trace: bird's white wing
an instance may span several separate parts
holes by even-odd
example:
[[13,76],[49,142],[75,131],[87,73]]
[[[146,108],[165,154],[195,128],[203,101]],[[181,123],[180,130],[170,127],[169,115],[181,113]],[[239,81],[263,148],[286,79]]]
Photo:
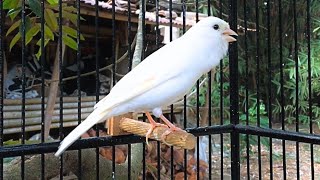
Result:
[[101,107],[104,109],[108,109],[113,108],[124,102],[131,100],[131,99],[140,95],[175,77],[179,74],[179,71],[175,70],[169,66],[163,59],[166,59],[167,54],[161,54],[161,50],[159,53],[155,53],[150,56],[146,60],[142,62],[135,68],[120,80],[112,89],[109,95],[104,98],[95,105],[94,109]]
[[177,71],[173,71],[170,68],[166,69],[161,68],[161,71],[157,71],[157,67],[164,65],[155,66],[153,61],[162,60],[158,58],[156,59],[151,59],[148,61],[144,61],[120,80],[111,91],[107,96],[97,103],[93,112],[64,139],[55,155],[58,156],[63,152],[77,139],[85,132],[95,124],[105,120],[114,115],[110,111],[120,105],[129,101],[133,98],[136,97],[153,88],[155,88],[162,83],[173,78],[177,75]]
[[[95,124],[99,122],[103,121],[115,115],[112,112],[112,110],[123,104],[128,102],[132,99],[156,87],[165,82],[177,77],[183,72],[184,68],[179,61],[183,59],[172,51],[170,46],[166,46],[151,55],[125,76],[117,83],[108,95],[96,104],[95,109],[92,113],[65,138],[61,143],[58,150],[55,155],[58,156],[63,152],[85,132]],[[182,68],[175,68],[179,66]],[[173,58],[176,61],[172,61]]]

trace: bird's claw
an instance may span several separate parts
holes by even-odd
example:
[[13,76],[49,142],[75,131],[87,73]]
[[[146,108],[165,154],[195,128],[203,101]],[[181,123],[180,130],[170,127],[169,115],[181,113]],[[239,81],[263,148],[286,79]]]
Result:
[[174,131],[184,131],[182,129],[175,126],[173,127],[172,127],[165,131],[161,136],[161,141],[167,145],[172,146],[171,144],[166,142],[166,139],[167,135],[168,135]]
[[149,145],[148,143],[148,139],[149,139],[153,131],[156,127],[162,127],[160,126],[167,128],[168,128],[168,126],[160,123],[149,123],[151,124],[151,128],[147,131],[146,136],[146,144]]

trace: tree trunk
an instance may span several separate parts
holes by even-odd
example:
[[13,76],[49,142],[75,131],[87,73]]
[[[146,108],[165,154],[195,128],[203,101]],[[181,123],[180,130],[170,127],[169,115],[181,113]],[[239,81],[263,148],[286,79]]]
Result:
[[137,37],[135,50],[133,55],[132,68],[132,69],[138,65],[141,62],[143,49],[143,23],[146,23],[142,21],[143,16],[142,7],[146,7],[144,3],[143,5],[141,0],[140,2],[140,9],[138,22]]
[[[53,71],[52,76],[52,81],[50,85],[49,94],[45,114],[45,120],[44,139],[46,140],[48,138],[50,130],[54,108],[56,101],[59,84],[59,80],[58,82],[60,69],[59,64],[59,48],[57,45],[56,55],[54,63]],[[62,43],[62,60],[63,60],[65,52],[65,45],[66,44]]]

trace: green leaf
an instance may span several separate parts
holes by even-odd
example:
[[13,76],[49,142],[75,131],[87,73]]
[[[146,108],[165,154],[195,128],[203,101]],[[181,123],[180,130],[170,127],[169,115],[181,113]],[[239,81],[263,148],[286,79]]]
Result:
[[[41,39],[37,42],[38,47],[39,46],[40,46],[38,51],[36,55],[37,59],[39,60],[42,54]],[[50,40],[49,39],[45,39],[44,46],[45,47],[48,43]]]
[[[52,4],[54,5],[49,4],[45,7],[58,11],[59,11],[59,4]],[[68,5],[66,3],[62,3],[62,9],[63,9]]]
[[78,46],[77,47],[77,42],[73,39],[65,35],[63,35],[62,38],[63,42],[69,47],[75,50],[77,50]]
[[21,37],[21,36],[20,32],[18,32],[11,41],[10,44],[9,48],[10,46],[10,52],[12,48],[15,44],[16,44]]
[[[64,33],[74,38],[77,38],[77,31],[74,29],[68,26],[64,26],[63,24],[62,29],[63,33]],[[82,36],[80,33],[80,40],[84,40],[83,34]]]
[[[51,39],[45,39],[44,44],[44,46],[46,46],[50,40]],[[41,39],[39,39],[37,43],[36,44],[36,45],[41,46]]]
[[35,35],[40,31],[40,26],[41,25],[37,24],[31,28],[30,29],[26,34],[26,38],[25,42],[27,46],[28,42],[29,44],[30,42]]
[[16,7],[18,8],[11,9],[8,11],[7,16],[9,16],[11,20],[14,20],[16,16],[20,13],[21,9],[21,7]]
[[314,29],[313,32],[313,33],[319,30],[320,28],[320,27],[318,27]]
[[[70,20],[70,22],[74,24],[76,27],[77,25],[77,15],[63,10],[62,13],[62,17],[66,19]],[[57,12],[57,18],[59,16]]]
[[85,20],[82,16],[81,17],[80,15],[80,20],[86,21]]
[[15,30],[18,26],[19,28],[19,26],[21,22],[21,20],[16,21],[14,24],[11,25],[6,34],[7,37],[13,30]]
[[26,16],[25,19],[25,25],[24,23],[23,25],[21,21],[20,25],[19,30],[22,35],[22,28],[24,24],[25,30],[25,32],[28,32],[31,27],[31,22],[32,24],[31,18],[28,16]]
[[47,0],[47,1],[50,5],[54,5],[58,4],[59,0]]
[[3,3],[3,9],[14,9],[20,5],[19,0],[4,0]]
[[39,0],[28,0],[29,6],[30,8],[33,12],[34,13],[39,17],[41,17],[41,5]]
[[49,9],[45,9],[44,16],[45,16],[45,20],[49,27],[54,31],[56,31],[58,28],[58,24],[57,19],[54,12],[52,11],[54,10]]
[[64,7],[63,10],[66,11],[71,12],[69,13],[76,12],[77,12],[77,9],[71,6],[66,6],[68,7]]
[[49,40],[54,40],[54,35],[50,28],[46,25],[44,25],[44,29],[45,37],[51,39]]
[[36,58],[39,60],[41,56],[42,53],[41,48],[41,46],[36,54]]

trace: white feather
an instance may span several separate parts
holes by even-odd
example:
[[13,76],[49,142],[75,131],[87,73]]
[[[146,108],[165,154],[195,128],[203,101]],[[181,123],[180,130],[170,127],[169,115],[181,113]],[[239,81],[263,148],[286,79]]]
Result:
[[[55,155],[58,156],[68,148],[71,144],[96,123],[103,121],[111,117],[130,112],[150,111],[156,109],[169,105],[183,97],[192,87],[195,82],[203,74],[207,72],[217,65],[226,53],[228,48],[228,42],[224,40],[222,32],[224,28],[229,28],[229,25],[224,21],[218,18],[210,17],[202,20],[193,27],[184,35],[178,39],[168,44],[152,54],[119,81],[112,89],[109,95],[96,104],[95,109],[92,114],[69,134],[62,142],[59,149]],[[221,26],[221,30],[214,30],[213,27],[216,23]]]
[[55,156],[59,156],[71,145],[83,134],[91,128],[92,126],[100,121],[106,120],[106,119],[110,117],[108,111],[108,110],[101,111],[101,109],[100,109],[93,111],[86,119],[85,121],[84,121],[73,130],[61,143],[58,150],[55,154]]

